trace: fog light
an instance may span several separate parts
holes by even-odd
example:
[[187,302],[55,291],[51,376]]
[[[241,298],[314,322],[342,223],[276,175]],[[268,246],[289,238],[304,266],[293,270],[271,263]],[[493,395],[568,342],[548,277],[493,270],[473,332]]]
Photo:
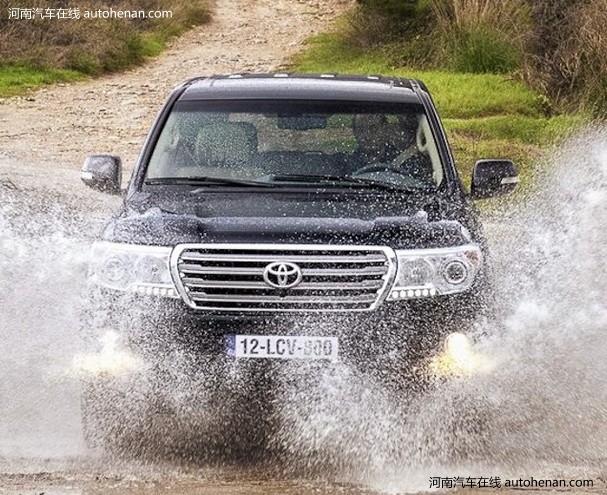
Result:
[[447,336],[444,343],[445,351],[450,358],[459,363],[463,363],[470,360],[473,355],[471,339],[467,336],[465,334],[456,332]]
[[103,348],[99,353],[81,354],[76,355],[73,360],[73,367],[77,372],[95,375],[101,375],[118,376],[137,371],[143,367],[143,362],[136,356],[129,352],[120,345],[120,340],[117,333],[109,330],[99,339]]
[[456,332],[447,336],[444,342],[444,351],[433,358],[430,362],[430,370],[434,375],[441,376],[467,375],[491,368],[487,359],[475,350],[471,339],[463,333]]

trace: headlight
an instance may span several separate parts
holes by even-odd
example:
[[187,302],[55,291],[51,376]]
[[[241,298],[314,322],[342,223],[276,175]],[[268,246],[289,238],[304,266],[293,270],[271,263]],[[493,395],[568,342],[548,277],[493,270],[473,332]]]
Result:
[[120,291],[127,291],[167,297],[177,297],[177,293],[173,284],[169,269],[169,259],[172,248],[164,247],[126,244],[101,241],[93,244],[90,255],[90,277],[92,281],[100,286]]
[[477,245],[471,244],[451,248],[408,250],[396,250],[398,265],[397,275],[391,292],[388,299],[392,300],[432,296],[439,294],[448,294],[465,291],[470,288],[482,264],[483,257],[480,249]]

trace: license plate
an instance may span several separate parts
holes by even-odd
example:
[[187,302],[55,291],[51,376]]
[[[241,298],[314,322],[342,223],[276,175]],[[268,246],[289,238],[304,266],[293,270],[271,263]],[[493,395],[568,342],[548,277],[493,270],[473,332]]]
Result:
[[271,335],[227,335],[227,351],[229,355],[238,358],[288,359],[323,359],[335,361],[338,359],[338,337],[287,336]]

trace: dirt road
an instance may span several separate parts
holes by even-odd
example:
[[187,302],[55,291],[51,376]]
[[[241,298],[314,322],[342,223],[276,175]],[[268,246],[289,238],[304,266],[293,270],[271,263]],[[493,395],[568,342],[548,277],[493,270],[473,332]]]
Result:
[[[424,449],[440,451],[442,416],[429,408],[417,430],[410,431],[400,444],[392,439],[400,434],[390,417],[365,417],[365,403],[332,401],[315,418],[303,417],[291,424],[299,437],[291,440],[305,452],[316,439],[304,438],[310,421],[325,435],[322,413],[335,416],[341,442],[328,451],[333,457],[346,459],[352,466],[378,463],[389,453],[400,453],[403,469],[389,472],[378,468],[371,477],[352,469],[328,473],[320,463],[302,475],[300,466],[266,463],[252,467],[217,465],[215,461],[200,463],[196,459],[128,461],[101,457],[85,448],[81,434],[78,381],[65,372],[77,348],[74,339],[78,286],[88,234],[92,234],[117,201],[82,187],[77,174],[85,155],[95,152],[119,153],[129,170],[158,108],[172,86],[188,77],[203,74],[273,70],[298,49],[307,36],[325,29],[354,0],[218,0],[213,23],[187,33],[159,58],[133,71],[83,82],[46,88],[27,97],[0,100],[0,368],[0,495],[33,494],[60,495],[83,494],[218,494],[407,493],[428,491],[430,476],[473,476],[589,478],[595,483],[593,489],[562,489],[567,494],[607,493],[604,449],[578,445],[583,435],[600,437],[600,403],[577,402],[574,417],[559,398],[555,402],[565,413],[552,416],[561,421],[542,426],[536,410],[531,414],[514,399],[513,411],[524,408],[518,424],[495,422],[490,457],[438,468]],[[419,436],[435,429],[432,436],[439,445],[418,447]],[[515,494],[521,491],[480,489],[461,492],[472,495],[491,493]],[[513,373],[506,377],[517,386],[528,380]],[[565,431],[572,416],[579,424],[579,432]],[[523,428],[525,420],[539,425],[533,435]],[[549,407],[552,397],[540,397]],[[530,489],[524,493],[546,493]]]

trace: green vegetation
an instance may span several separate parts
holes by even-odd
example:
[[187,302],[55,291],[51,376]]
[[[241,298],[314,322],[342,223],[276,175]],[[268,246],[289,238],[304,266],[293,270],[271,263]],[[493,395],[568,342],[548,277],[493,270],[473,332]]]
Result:
[[[566,136],[586,119],[582,114],[558,114],[553,101],[539,92],[532,89],[514,72],[506,72],[519,64],[520,53],[504,66],[496,60],[482,67],[478,66],[485,55],[472,54],[463,49],[458,56],[473,65],[475,70],[454,62],[452,58],[443,59],[444,53],[454,48],[436,41],[429,41],[429,28],[421,26],[424,21],[429,22],[428,9],[421,8],[418,1],[418,11],[423,15],[399,27],[398,36],[384,32],[380,42],[373,43],[364,41],[364,33],[359,32],[361,19],[364,9],[346,15],[338,24],[336,32],[317,36],[308,40],[307,48],[292,60],[289,68],[294,71],[392,75],[417,78],[425,82],[433,96],[452,145],[457,163],[464,180],[468,180],[474,162],[481,158],[511,158],[518,164],[524,183],[534,175],[531,167],[544,149],[557,140]],[[440,54],[425,52],[423,57],[405,60],[396,47],[402,47],[404,53],[408,53],[421,42],[438,44]],[[470,42],[482,50],[490,50],[483,39]],[[373,22],[368,27],[375,32],[381,32]],[[516,12],[526,12],[519,1]],[[473,20],[467,20],[468,25],[474,25]],[[413,29],[408,34],[402,30]],[[375,0],[363,0],[370,4]],[[447,30],[446,24],[439,29]],[[494,53],[503,53],[501,48]],[[427,0],[426,6],[434,1]]]
[[567,136],[578,126],[584,122],[583,117],[567,116],[560,116],[549,118],[507,114],[486,118],[456,119],[444,119],[443,122],[447,130],[462,177],[467,181],[471,175],[472,167],[475,161],[480,158],[500,157],[513,159],[517,163],[523,182],[528,184],[534,173],[531,166],[536,165],[535,161],[541,156],[542,150]]
[[[109,4],[100,0],[89,0],[78,4],[79,18],[50,18],[34,15],[32,19],[10,19],[7,8],[0,10],[0,46],[11,48],[0,52],[0,97],[20,94],[33,87],[60,81],[69,81],[89,75],[95,75],[123,70],[141,63],[147,58],[159,54],[164,48],[167,41],[195,25],[206,23],[211,18],[208,0],[173,0],[166,2],[159,0],[114,0]],[[114,12],[157,11],[170,11],[172,15],[159,18],[143,18],[132,15],[89,18],[84,12],[109,11],[110,7]],[[31,3],[26,0],[13,0],[10,4],[11,9],[33,11]],[[64,13],[75,10],[64,8]],[[59,7],[50,10],[57,13]]]
[[365,52],[357,52],[348,47],[339,34],[323,34],[308,41],[308,48],[292,60],[292,69],[303,72],[328,72],[394,75],[419,78],[424,81],[433,92],[436,103],[444,117],[459,118],[485,117],[503,114],[538,116],[543,112],[543,100],[530,90],[521,82],[511,80],[501,75],[461,73],[435,70],[421,70],[412,68],[392,66],[382,50],[373,50]]
[[526,39],[531,26],[530,11],[524,0],[491,1],[483,0],[431,0],[430,5],[432,12],[433,32],[438,43],[436,51],[436,59],[441,65],[460,72],[489,73],[506,73],[521,67]]
[[555,108],[562,112],[583,111],[603,119],[607,108],[607,38],[604,34],[607,16],[604,0],[357,0],[358,7],[345,21],[349,26],[342,33],[352,48],[358,49],[381,48],[386,58],[392,66],[444,69],[460,72],[485,73],[514,73],[530,87],[550,100]]
[[82,74],[72,70],[52,69],[32,69],[20,66],[5,65],[0,67],[0,96],[10,96],[22,94],[24,90],[38,87],[44,85],[62,82],[74,81],[82,77]]

